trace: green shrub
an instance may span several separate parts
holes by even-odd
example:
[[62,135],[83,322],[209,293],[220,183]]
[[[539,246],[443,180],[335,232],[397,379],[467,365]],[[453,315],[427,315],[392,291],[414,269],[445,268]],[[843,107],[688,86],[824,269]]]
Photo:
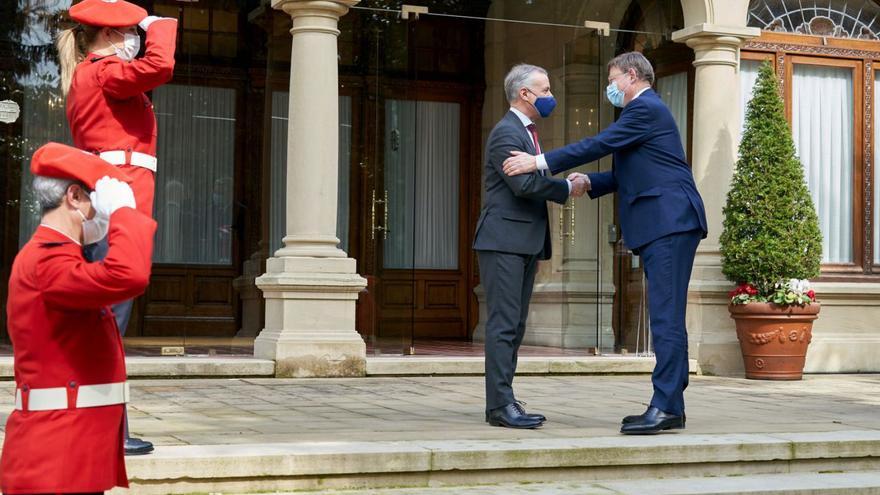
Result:
[[757,289],[760,298],[769,298],[774,292],[775,284],[793,279],[809,279],[819,275],[822,250],[822,239],[816,212],[804,176],[803,168],[797,157],[790,127],[785,117],[783,103],[771,64],[767,62],[761,67],[752,98],[747,107],[745,125],[735,172],[723,212],[723,231],[720,238],[723,272],[727,279],[738,284],[750,284]]

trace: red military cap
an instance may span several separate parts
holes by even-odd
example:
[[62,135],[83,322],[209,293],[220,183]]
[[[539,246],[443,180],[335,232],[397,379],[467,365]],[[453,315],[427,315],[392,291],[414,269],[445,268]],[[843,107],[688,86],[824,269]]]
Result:
[[126,27],[136,25],[147,16],[147,10],[124,0],[84,0],[69,8],[69,15],[74,21],[87,25],[105,27]]
[[105,161],[98,156],[70,146],[54,142],[50,142],[39,148],[33,155],[31,161],[31,171],[33,175],[38,176],[81,181],[90,189],[94,189],[96,182],[105,176],[131,183],[132,179],[118,168]]

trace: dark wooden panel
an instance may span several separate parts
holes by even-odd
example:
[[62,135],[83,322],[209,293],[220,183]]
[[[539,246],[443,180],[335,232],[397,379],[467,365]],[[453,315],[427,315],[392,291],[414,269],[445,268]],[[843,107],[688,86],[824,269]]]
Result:
[[172,265],[154,265],[150,289],[138,304],[138,318],[132,320],[129,331],[131,336],[188,337],[201,336],[226,337],[235,335],[238,329],[238,310],[239,302],[233,291],[232,282],[236,274],[232,267]]
[[425,281],[425,288],[424,309],[455,308],[457,307],[460,299],[459,294],[459,283],[453,282],[445,282]]
[[401,307],[412,307],[415,301],[413,284],[411,282],[399,281],[385,281],[382,285],[382,299],[384,308]]
[[176,303],[181,301],[184,293],[183,288],[187,279],[183,276],[154,276],[151,280],[148,289],[148,296],[150,301],[156,303]]
[[194,300],[194,304],[221,304],[228,305],[232,304],[232,297],[233,293],[232,286],[228,278],[214,277],[195,277],[194,286],[195,284]]

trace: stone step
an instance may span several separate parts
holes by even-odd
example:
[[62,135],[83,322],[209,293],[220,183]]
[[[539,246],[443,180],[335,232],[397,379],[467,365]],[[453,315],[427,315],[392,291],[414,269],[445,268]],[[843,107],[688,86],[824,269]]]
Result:
[[[875,495],[880,493],[880,471],[827,473],[805,473],[717,477],[616,481],[500,484],[496,485],[443,487],[431,488],[379,489],[309,492],[309,495],[531,495],[756,495]],[[278,495],[295,495],[294,491]]]
[[505,483],[589,482],[597,480],[641,480],[843,471],[880,471],[880,431],[840,431],[809,433],[689,435],[669,434],[642,437],[554,438],[501,441],[472,441],[302,442],[294,443],[159,447],[154,454],[126,459],[134,494],[216,493],[237,493],[366,488],[456,486]]
[[[131,356],[126,359],[128,375],[132,378],[259,377],[273,377],[275,368],[274,361],[244,356],[211,356],[155,357]],[[519,358],[517,375],[594,374],[651,374],[655,359],[647,357],[615,356],[577,356],[543,357],[532,356]],[[410,376],[447,375],[451,376],[482,375],[484,371],[484,357],[424,356],[390,357],[367,357],[367,376]],[[0,379],[13,379],[13,357],[0,355]],[[690,360],[691,373],[697,373],[697,364],[695,360]]]
[[[549,357],[527,356],[518,358],[517,375],[592,374],[650,374],[653,370],[655,362],[654,357],[645,357],[614,355],[600,356],[571,356]],[[367,357],[367,376],[402,376],[447,375],[451,376],[480,375],[484,374],[484,358],[480,356],[469,357],[441,356],[422,356],[388,357]],[[690,373],[698,373],[698,364],[696,360],[690,360]]]

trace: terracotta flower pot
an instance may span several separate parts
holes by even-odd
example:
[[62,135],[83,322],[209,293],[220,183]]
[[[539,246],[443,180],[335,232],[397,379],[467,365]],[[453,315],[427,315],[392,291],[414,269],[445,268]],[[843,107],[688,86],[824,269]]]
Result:
[[752,303],[741,305],[729,305],[729,311],[736,324],[737,334],[741,346],[747,378],[773,380],[800,380],[802,376],[807,348],[811,340],[812,325],[820,310],[820,303],[814,303],[804,306],[779,306],[769,303]]

